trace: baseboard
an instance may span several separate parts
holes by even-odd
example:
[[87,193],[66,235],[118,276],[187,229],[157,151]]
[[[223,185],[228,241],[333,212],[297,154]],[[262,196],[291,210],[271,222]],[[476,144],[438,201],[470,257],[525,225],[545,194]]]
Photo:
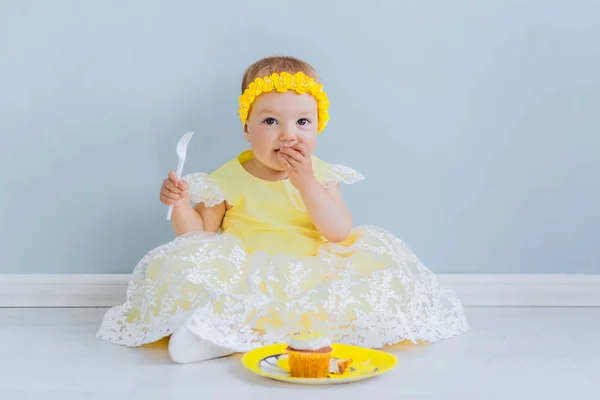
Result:
[[18,274],[0,275],[0,307],[108,307],[119,304],[124,301],[129,274],[70,274],[24,275]]
[[[450,287],[466,306],[513,306],[600,307],[600,275],[494,275],[472,274],[439,274],[440,281]],[[109,307],[124,303],[127,283],[129,278],[129,274],[5,275],[0,274],[0,307]]]
[[566,274],[463,274],[440,275],[440,281],[448,285],[461,300],[465,306],[506,306],[555,307],[600,307],[600,274],[578,274],[574,275]]

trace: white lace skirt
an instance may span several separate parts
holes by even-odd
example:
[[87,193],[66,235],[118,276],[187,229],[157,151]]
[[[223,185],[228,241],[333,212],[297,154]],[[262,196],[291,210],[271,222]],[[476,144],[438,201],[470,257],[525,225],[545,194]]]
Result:
[[244,352],[260,346],[285,341],[287,334],[309,328],[322,331],[332,336],[334,342],[376,348],[406,340],[433,342],[459,335],[469,329],[461,303],[447,288],[442,287],[432,272],[424,266],[403,242],[385,230],[370,226],[355,227],[349,238],[343,243],[322,245],[315,256],[301,258],[287,255],[270,256],[263,253],[247,254],[239,237],[226,234],[193,233],[182,236],[151,251],[138,263],[128,286],[126,302],[107,311],[97,335],[101,339],[125,346],[137,346],[159,340],[184,325],[201,338],[236,352]]

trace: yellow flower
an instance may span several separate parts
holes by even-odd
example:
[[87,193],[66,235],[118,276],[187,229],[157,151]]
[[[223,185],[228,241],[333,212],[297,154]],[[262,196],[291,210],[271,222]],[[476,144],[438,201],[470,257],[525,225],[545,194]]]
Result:
[[321,132],[325,127],[327,124],[328,119],[329,121],[329,116],[328,111],[324,110],[325,109],[321,109],[319,110],[318,121],[318,132]]
[[246,94],[244,94],[239,97],[239,101],[240,109],[243,109],[248,110],[249,108],[249,103],[247,102],[247,98]]
[[329,101],[326,96],[318,102],[318,108],[321,109],[328,109],[329,105]]
[[316,97],[319,93],[323,91],[323,86],[313,80],[314,81],[310,82],[309,89],[310,93],[314,96]]
[[265,92],[269,92],[273,90],[274,88],[274,84],[270,76],[265,76],[262,82],[262,91]]
[[319,92],[318,92],[314,95],[318,102],[320,102],[327,99],[326,95],[322,88],[321,88]]
[[293,75],[290,74],[286,72],[280,75],[283,80],[284,85],[286,89],[293,89]]
[[[245,98],[244,102],[249,105],[252,104],[256,97],[253,93],[249,92],[248,92],[245,97]],[[249,109],[249,106],[248,107]]]
[[262,93],[261,92],[262,79],[258,78],[253,82],[251,83],[250,84],[248,88],[249,93],[254,94],[252,95],[257,96]]
[[319,111],[319,120],[324,120],[322,121],[327,122],[329,119],[329,115],[327,110],[322,109],[320,110]]
[[270,76],[273,81],[275,89],[279,92],[285,92],[287,89],[283,77],[277,73],[274,73]]
[[299,72],[294,75],[293,80],[294,89],[295,89],[297,93],[302,94],[307,92],[308,90],[308,80],[305,74],[301,72]]

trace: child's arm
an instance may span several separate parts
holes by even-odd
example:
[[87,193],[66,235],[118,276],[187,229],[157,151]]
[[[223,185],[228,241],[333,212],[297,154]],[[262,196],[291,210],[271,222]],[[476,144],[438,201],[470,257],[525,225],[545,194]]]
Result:
[[196,231],[217,232],[221,225],[225,212],[225,203],[221,203],[212,207],[207,207],[203,204],[199,203],[194,208],[189,200],[173,210],[172,219],[173,228],[177,236]]
[[197,204],[196,207],[192,206],[189,196],[189,185],[184,181],[177,178],[174,172],[171,172],[161,188],[160,197],[162,203],[166,205],[173,205],[172,224],[174,230],[177,236],[196,231],[217,232],[220,227],[222,221],[226,210],[226,206],[224,202],[213,207],[206,207],[201,203]]
[[187,200],[182,202],[178,207],[174,207],[171,219],[173,228],[177,236],[180,236],[187,233],[195,231],[204,231],[204,221],[199,211],[194,208],[188,198]]
[[204,231],[209,232],[216,233],[220,229],[227,207],[227,203],[223,202],[212,207],[207,207],[202,203],[198,203],[195,207],[196,211],[200,213],[202,219],[204,224]]
[[299,144],[291,148],[282,148],[279,153],[280,161],[286,169],[290,181],[298,190],[315,226],[326,239],[332,242],[340,242],[346,239],[352,228],[352,216],[350,212],[342,198],[339,186],[328,189],[324,188],[314,175],[310,156],[308,156],[306,146]]
[[349,234],[352,227],[352,216],[341,196],[341,190],[338,185],[329,189],[325,189],[317,179],[313,177],[314,178],[304,183],[298,188],[308,212],[313,222],[321,234],[328,240],[332,242],[340,242],[346,239]]

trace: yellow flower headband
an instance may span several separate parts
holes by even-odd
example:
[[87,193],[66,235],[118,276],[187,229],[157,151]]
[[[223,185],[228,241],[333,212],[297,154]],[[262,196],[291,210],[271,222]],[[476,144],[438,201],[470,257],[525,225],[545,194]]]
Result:
[[308,93],[315,97],[317,101],[318,113],[318,132],[320,133],[325,127],[329,118],[328,109],[329,105],[329,101],[322,85],[311,78],[300,72],[293,75],[285,71],[280,73],[274,73],[270,76],[260,77],[256,78],[248,87],[239,98],[239,113],[242,124],[246,123],[251,105],[260,94],[269,92],[275,90],[278,92],[284,92],[288,90],[295,90],[298,94]]

